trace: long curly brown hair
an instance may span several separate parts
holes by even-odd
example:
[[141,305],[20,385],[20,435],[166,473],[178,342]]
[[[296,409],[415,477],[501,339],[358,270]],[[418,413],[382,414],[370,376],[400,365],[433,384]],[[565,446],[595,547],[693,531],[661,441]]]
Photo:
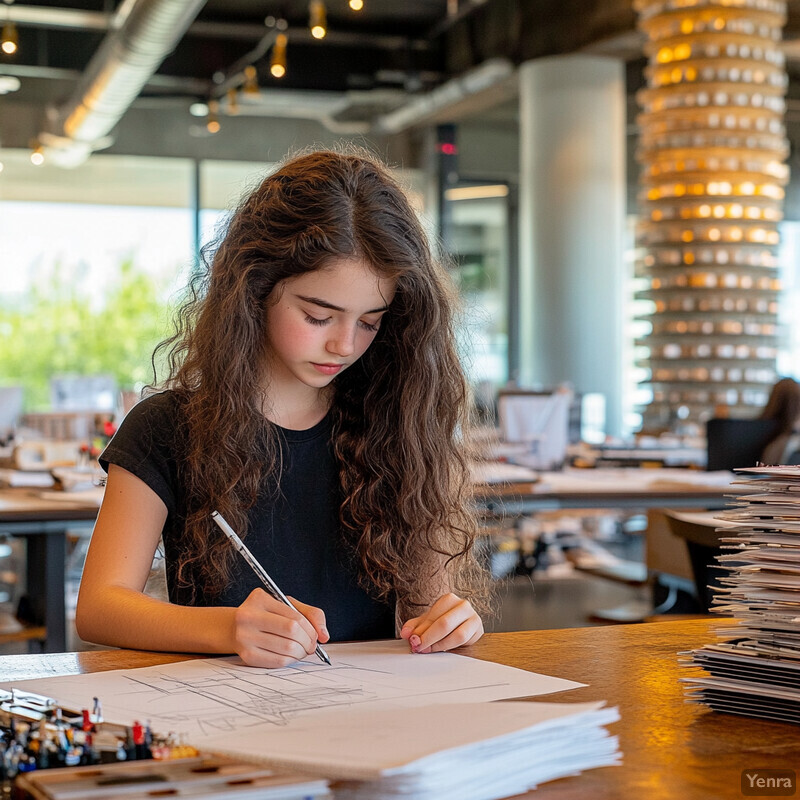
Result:
[[444,269],[434,261],[419,221],[402,189],[380,162],[365,153],[317,151],[290,158],[271,174],[238,206],[219,241],[203,252],[203,262],[178,313],[175,334],[160,344],[153,359],[164,354],[167,373],[160,386],[174,390],[182,411],[185,448],[179,472],[188,497],[185,550],[177,571],[179,581],[213,597],[229,581],[233,552],[208,515],[216,509],[246,538],[248,510],[281,467],[279,434],[263,413],[265,323],[271,290],[287,279],[320,268],[331,256],[364,258],[379,274],[396,279],[397,291],[376,337],[361,359],[334,380],[332,390],[333,447],[339,466],[343,500],[340,510],[341,525],[358,557],[363,584],[379,599],[395,598],[403,612],[414,612],[448,590],[469,598],[479,610],[487,610],[488,580],[473,551],[478,526],[473,512],[467,458],[462,435],[467,423],[468,390],[455,347],[452,286]]

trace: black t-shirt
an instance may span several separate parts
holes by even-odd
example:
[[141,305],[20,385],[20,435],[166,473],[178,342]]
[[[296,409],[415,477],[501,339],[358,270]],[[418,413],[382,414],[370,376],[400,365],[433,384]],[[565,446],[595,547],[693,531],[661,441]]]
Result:
[[[286,594],[324,610],[332,640],[365,640],[395,636],[394,609],[374,599],[358,583],[358,571],[354,555],[344,542],[338,515],[340,492],[337,467],[331,443],[331,429],[329,416],[310,429],[299,431],[278,428],[283,440],[283,463],[279,493],[263,491],[262,497],[249,512],[248,548]],[[239,606],[253,589],[263,585],[243,559],[236,558],[231,581],[220,596],[207,600],[199,590],[193,599],[189,590],[176,584],[176,563],[184,528],[186,500],[178,475],[180,410],[174,393],[165,392],[143,399],[127,415],[99,460],[105,470],[112,463],[125,469],[146,483],[164,502],[169,512],[162,532],[170,601],[179,604]]]

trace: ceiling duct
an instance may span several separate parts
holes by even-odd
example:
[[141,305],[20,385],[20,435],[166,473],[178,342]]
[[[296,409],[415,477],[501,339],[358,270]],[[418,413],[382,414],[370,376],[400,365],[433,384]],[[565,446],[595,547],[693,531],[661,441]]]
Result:
[[493,106],[517,94],[516,74],[513,64],[506,59],[494,58],[486,61],[464,74],[454,78],[425,94],[413,98],[406,104],[379,117],[375,122],[374,133],[394,134],[416,125],[433,123],[457,113],[460,107],[470,106],[470,112],[475,113],[477,104],[481,104],[484,108]]
[[329,131],[341,135],[393,135],[412,127],[485,111],[516,97],[518,92],[516,71],[513,64],[505,59],[492,59],[426,93],[414,96],[409,100],[405,91],[381,89],[341,92],[276,89],[260,91],[257,96],[243,97],[239,110],[240,115],[316,120]]
[[340,92],[276,89],[259,91],[258,95],[242,97],[238,112],[240,116],[257,116],[315,120],[329,131],[342,136],[359,135],[393,135],[417,125],[430,124],[483,112],[518,96],[517,74],[513,64],[505,59],[492,59],[426,93],[412,96],[401,90],[378,89]]
[[91,152],[109,145],[108,134],[119,121],[164,59],[174,48],[204,4],[206,0],[133,0],[122,5],[112,29],[106,36],[84,72],[72,97],[62,105],[48,112],[48,128],[39,138],[55,162],[65,166],[75,166],[85,160]]

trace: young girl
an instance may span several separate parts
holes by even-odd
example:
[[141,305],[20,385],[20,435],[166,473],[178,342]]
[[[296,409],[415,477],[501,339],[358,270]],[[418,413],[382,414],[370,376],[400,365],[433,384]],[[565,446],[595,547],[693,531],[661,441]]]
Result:
[[[288,160],[240,205],[205,271],[197,277],[178,317],[177,333],[158,347],[167,353],[168,376],[161,389],[132,408],[100,459],[109,477],[84,570],[76,617],[79,636],[94,642],[139,649],[239,654],[247,664],[278,668],[313,653],[318,642],[391,638],[399,631],[415,653],[447,650],[476,641],[484,633],[479,611],[485,599],[486,578],[471,552],[476,533],[467,466],[458,439],[466,417],[467,391],[455,349],[447,278],[431,257],[422,229],[404,194],[383,166],[366,156],[317,152]],[[216,509],[295,604],[297,611],[272,598],[210,516]],[[160,537],[164,544],[169,603],[147,596],[143,589]]]

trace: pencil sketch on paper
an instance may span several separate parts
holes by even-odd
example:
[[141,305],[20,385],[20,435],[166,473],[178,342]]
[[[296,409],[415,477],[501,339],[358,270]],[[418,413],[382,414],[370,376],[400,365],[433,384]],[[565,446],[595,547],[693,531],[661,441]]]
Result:
[[197,731],[201,736],[235,731],[265,724],[285,725],[299,714],[372,703],[380,699],[388,700],[403,693],[403,686],[393,684],[391,672],[366,669],[340,660],[331,666],[303,661],[283,669],[271,670],[256,669],[227,661],[205,661],[203,673],[193,677],[162,672],[143,676],[132,674],[125,676],[115,700],[140,709],[139,713],[147,717],[169,720],[170,728],[186,732]]
[[198,659],[143,668],[15,682],[14,686],[56,698],[62,705],[84,708],[97,696],[102,698],[105,719],[123,724],[146,718],[155,731],[183,733],[195,744],[222,733],[246,735],[250,732],[292,724],[295,719],[348,707],[376,709],[463,702],[476,702],[537,695],[575,688],[583,684],[447,653],[420,656],[409,654],[404,642],[393,641],[352,644],[335,644],[327,648],[334,665],[328,666],[314,659],[276,670],[249,667],[232,658]]

